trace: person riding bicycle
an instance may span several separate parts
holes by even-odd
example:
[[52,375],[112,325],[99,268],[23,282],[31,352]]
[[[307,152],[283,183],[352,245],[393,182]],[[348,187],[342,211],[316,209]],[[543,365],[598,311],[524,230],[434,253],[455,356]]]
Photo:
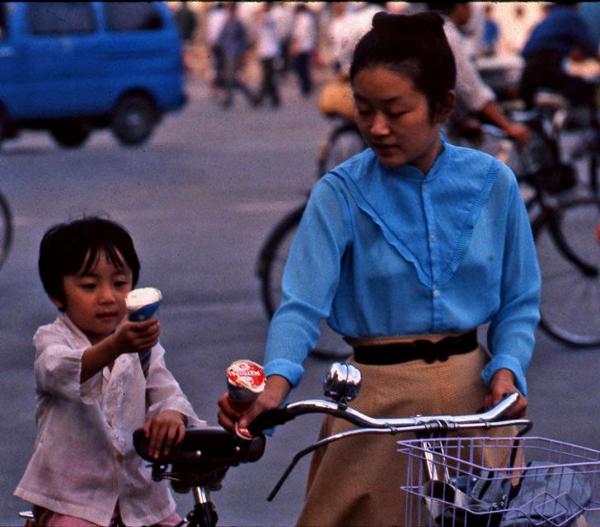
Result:
[[[270,324],[265,350],[266,389],[247,410],[240,411],[225,393],[219,400],[219,421],[226,429],[245,428],[262,412],[280,406],[302,379],[305,359],[318,340],[320,320],[324,319],[355,348],[351,362],[359,366],[363,379],[362,388],[352,407],[375,417],[470,413],[497,402],[508,392],[520,391],[523,395],[512,415],[522,415],[527,405],[526,371],[534,349],[536,325],[539,319],[540,279],[531,227],[513,172],[489,154],[448,144],[441,130],[454,106],[456,71],[453,54],[443,29],[444,19],[431,11],[410,16],[378,13],[355,49],[350,74],[356,108],[355,119],[369,147],[331,170],[313,188],[287,260],[282,283],[283,299]],[[404,526],[404,501],[398,493],[404,481],[406,459],[398,453],[393,436],[358,436],[318,449],[313,456],[304,506],[297,525],[306,526]],[[332,435],[350,426],[328,415],[322,424],[321,437]],[[488,323],[488,355],[477,342],[477,328]]]
[[449,135],[460,135],[477,132],[478,120],[489,122],[502,130],[522,148],[527,143],[532,135],[525,125],[512,121],[496,101],[496,96],[494,92],[482,79],[472,59],[469,55],[460,29],[468,23],[471,15],[471,5],[467,2],[461,3],[428,3],[429,8],[440,13],[445,19],[444,29],[455,58],[457,72],[456,83],[456,108],[449,122]]
[[565,70],[564,65],[566,59],[581,60],[588,57],[598,59],[598,47],[581,15],[577,11],[577,4],[558,2],[549,5],[547,13],[538,25],[534,27],[522,51],[526,63],[520,79],[519,93],[528,107],[534,106],[534,94],[541,88],[549,88],[561,94],[572,104],[585,106],[591,109],[596,109],[595,93],[596,89],[594,85],[580,77],[568,74]]
[[[16,496],[32,504],[36,525],[52,527],[80,527],[107,526],[117,519],[126,525],[176,525],[181,521],[166,482],[157,483],[152,480],[150,471],[134,449],[132,435],[137,428],[144,428],[154,456],[167,452],[184,438],[186,426],[203,425],[164,362],[165,351],[159,343],[160,327],[155,317],[140,322],[128,321],[125,298],[138,281],[140,265],[131,237],[123,227],[107,219],[88,217],[50,227],[41,241],[39,259],[40,278],[49,297],[61,314],[53,323],[41,326],[34,335],[35,357],[37,435],[33,455],[15,492]],[[143,368],[138,353],[151,349],[147,371]]]

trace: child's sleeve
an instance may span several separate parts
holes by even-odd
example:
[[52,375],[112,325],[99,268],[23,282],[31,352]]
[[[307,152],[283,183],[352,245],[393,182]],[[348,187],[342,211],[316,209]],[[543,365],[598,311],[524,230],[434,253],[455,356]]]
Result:
[[94,404],[101,398],[102,380],[100,372],[81,383],[82,356],[87,346],[73,346],[66,337],[50,326],[41,327],[36,333],[33,340],[36,353],[34,364],[34,372],[38,391],[74,401],[80,401],[86,404]]
[[187,426],[192,427],[199,427],[206,426],[206,421],[199,419],[186,396],[185,396],[178,383],[171,372],[167,368],[164,357],[165,352],[161,345],[159,344],[152,349],[151,360],[147,380],[146,388],[148,407],[146,418],[150,418],[155,416],[166,410],[175,410],[186,416],[187,420]]

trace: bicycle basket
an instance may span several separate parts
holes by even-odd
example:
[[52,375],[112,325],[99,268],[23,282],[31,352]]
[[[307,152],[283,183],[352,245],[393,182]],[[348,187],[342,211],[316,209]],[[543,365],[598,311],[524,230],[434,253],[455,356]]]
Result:
[[589,527],[600,524],[600,451],[545,438],[533,437],[513,438],[470,437],[466,438],[441,438],[398,441],[398,451],[407,456],[407,480],[402,489],[407,495],[405,526],[471,527]]

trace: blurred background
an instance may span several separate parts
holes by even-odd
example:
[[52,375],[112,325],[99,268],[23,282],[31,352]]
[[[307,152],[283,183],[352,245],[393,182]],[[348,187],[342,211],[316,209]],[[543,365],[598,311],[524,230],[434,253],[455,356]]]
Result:
[[[104,214],[123,224],[133,235],[142,263],[140,285],[161,288],[164,298],[159,315],[169,365],[201,417],[216,423],[216,401],[225,388],[225,369],[234,359],[247,358],[260,361],[268,324],[256,271],[260,250],[273,227],[285,215],[302,204],[320,172],[318,164],[324,142],[337,120],[320,110],[322,89],[338,76],[345,51],[368,27],[373,13],[383,8],[395,13],[416,11],[424,6],[406,2],[366,3],[238,2],[236,7],[216,2],[0,3],[0,191],[10,210],[2,221],[13,228],[0,272],[0,493],[0,525],[23,525],[16,512],[30,507],[11,496],[31,455],[35,433],[35,401],[31,339],[37,327],[54,319],[56,312],[45,295],[37,275],[38,242],[49,225],[86,214]],[[600,448],[600,426],[597,421],[597,350],[574,350],[539,333],[538,350],[530,371],[530,411],[537,433]],[[231,469],[220,492],[214,495],[223,525],[291,525],[299,510],[308,463],[301,464],[273,504],[263,500],[295,452],[316,438],[320,418],[310,417],[277,430],[260,462]],[[523,63],[520,52],[532,28],[544,17],[548,4],[535,2],[475,2],[464,36],[482,76],[500,89],[517,84]],[[292,398],[319,397],[321,380],[333,357],[314,355],[307,360],[305,380]],[[580,3],[597,44],[600,26],[595,3]],[[223,30],[228,16],[242,24],[245,36],[242,42],[227,40]],[[594,78],[597,64],[593,60],[574,63],[581,75]],[[192,508],[191,495],[176,495],[180,515]],[[486,29],[486,17],[496,22],[496,29]]]

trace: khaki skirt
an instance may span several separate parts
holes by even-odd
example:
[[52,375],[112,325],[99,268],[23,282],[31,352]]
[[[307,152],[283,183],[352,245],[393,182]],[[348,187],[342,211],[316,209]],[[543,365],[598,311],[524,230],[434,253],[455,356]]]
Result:
[[[300,527],[413,527],[415,519],[406,517],[406,495],[400,488],[406,481],[407,463],[405,457],[397,452],[396,441],[415,437],[408,434],[398,435],[372,435],[347,438],[323,447],[314,453],[311,463],[304,506],[297,524]],[[480,347],[472,352],[450,356],[447,361],[428,364],[420,360],[391,365],[358,365],[363,378],[361,392],[351,404],[352,407],[373,417],[407,417],[419,414],[428,415],[476,413],[482,406],[487,391],[479,375],[489,358]],[[341,419],[325,416],[319,437],[323,437],[355,427]],[[461,435],[488,435],[505,436],[514,433],[513,429],[499,428],[485,433],[481,430],[461,432]]]

